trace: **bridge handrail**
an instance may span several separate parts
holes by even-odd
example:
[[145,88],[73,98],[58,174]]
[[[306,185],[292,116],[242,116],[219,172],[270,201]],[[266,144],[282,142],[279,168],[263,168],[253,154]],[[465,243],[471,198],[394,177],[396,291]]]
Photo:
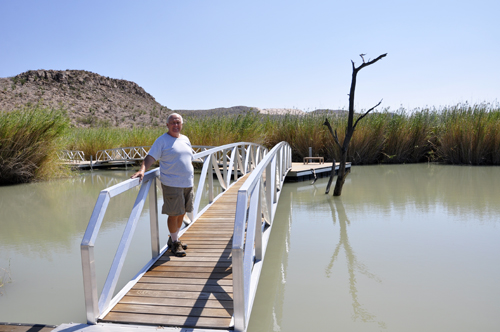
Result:
[[[96,162],[116,161],[137,160],[143,160],[147,155],[152,145],[147,145],[145,146],[121,147],[117,148],[98,150],[96,153]],[[212,146],[193,145],[192,148],[194,154],[208,150],[214,147]]]
[[278,201],[286,175],[292,166],[291,151],[290,145],[285,142],[281,142],[272,149],[256,167],[245,182],[240,188],[238,192],[232,247],[234,321],[234,330],[242,332],[246,330],[250,316],[266,248],[273,222]]
[[67,161],[76,162],[85,161],[85,155],[84,151],[76,150],[61,150],[57,152],[58,159],[62,161]]
[[[160,249],[156,181],[160,174],[159,167],[145,173],[142,183],[137,179],[130,179],[103,190],[100,193],[81,243],[81,252],[87,320],[89,324],[96,324],[98,318],[107,312],[123,293],[122,291],[112,298],[137,224],[149,193],[149,202],[152,258],[140,272],[145,272],[163,253],[167,247]],[[231,177],[236,181],[238,177],[238,171],[244,174],[256,167],[267,152],[266,148],[254,143],[240,142],[214,148],[194,154],[193,158],[203,160],[203,167],[196,193],[193,212],[190,216],[193,223],[219,196],[213,198],[213,172],[215,172],[222,188],[227,189],[231,184]],[[94,246],[110,199],[140,185],[140,189],[125,228],[100,296],[98,295],[94,252]],[[207,177],[209,182],[209,204],[200,212],[200,204]],[[222,174],[220,168],[219,160],[222,164]]]

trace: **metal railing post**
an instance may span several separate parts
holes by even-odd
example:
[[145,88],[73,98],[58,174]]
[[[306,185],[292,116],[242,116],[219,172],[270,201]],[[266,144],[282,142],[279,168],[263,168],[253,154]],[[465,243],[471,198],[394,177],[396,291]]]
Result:
[[215,161],[215,159],[214,155],[211,155],[207,157],[211,159],[209,163],[209,172],[208,176],[209,184],[209,196],[208,194],[209,203],[212,203],[214,199],[213,186],[214,167],[213,165]]
[[227,165],[226,150],[225,148],[222,152],[223,164],[223,176],[224,182],[226,185],[227,187]]
[[257,212],[255,218],[256,218],[255,225],[255,261],[261,261],[263,258],[263,247],[262,234],[263,230],[262,215],[262,208],[260,195],[263,188],[261,180],[257,186],[252,194],[257,196]]
[[266,196],[266,202],[268,210],[268,214],[271,222],[273,216],[272,210],[273,202],[273,184],[272,184],[274,180],[272,175],[274,170],[272,169],[272,165],[273,164],[269,163],[266,168],[265,175],[266,173],[266,188],[265,192]]
[[82,264],[84,287],[85,302],[86,308],[86,313],[87,323],[93,325],[97,324],[97,318],[99,315],[98,300],[98,296],[95,267],[94,248],[93,246],[88,246],[84,247],[82,246],[81,250]]
[[152,258],[156,258],[160,253],[159,225],[158,220],[158,214],[157,195],[156,178],[154,178],[150,181],[152,181],[149,192],[149,208],[151,236],[151,240]]

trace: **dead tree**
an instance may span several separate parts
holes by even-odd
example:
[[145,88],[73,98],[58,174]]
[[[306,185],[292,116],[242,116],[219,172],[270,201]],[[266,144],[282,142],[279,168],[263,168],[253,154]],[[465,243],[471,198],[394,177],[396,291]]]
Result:
[[[363,62],[360,66],[356,67],[354,62],[351,60],[353,70],[349,98],[349,107],[348,122],[345,133],[345,137],[342,143],[340,143],[336,129],[334,132],[327,118],[323,124],[327,126],[332,136],[334,141],[339,147],[341,151],[341,157],[337,179],[333,195],[340,197],[344,183],[347,176],[346,170],[347,154],[349,145],[356,127],[360,120],[370,113],[374,109],[380,105],[382,101],[381,101],[357,118],[354,123],[354,105],[356,81],[357,75],[360,70],[378,61],[387,55],[387,53],[379,56],[376,59],[365,62],[364,55],[366,54],[361,54],[360,56]],[[332,173],[330,181],[325,194],[328,194],[335,169],[335,164],[332,168]]]

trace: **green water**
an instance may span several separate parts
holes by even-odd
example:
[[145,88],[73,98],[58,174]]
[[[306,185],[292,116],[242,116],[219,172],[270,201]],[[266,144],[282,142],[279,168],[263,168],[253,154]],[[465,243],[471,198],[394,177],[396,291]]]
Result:
[[[499,331],[500,325],[500,168],[418,164],[408,165],[354,167],[345,184],[342,197],[336,198],[324,194],[327,179],[319,179],[315,185],[305,182],[295,184],[287,183],[283,189],[248,331]],[[8,322],[56,324],[86,321],[80,257],[80,243],[99,191],[128,178],[133,171],[96,171],[84,173],[72,179],[0,188],[0,269],[0,276],[9,282],[0,288],[0,322]],[[102,284],[137,193],[136,189],[112,199],[96,245],[97,283]],[[119,285],[123,285],[150,259],[149,220],[146,209],[139,223]],[[167,231],[163,215],[160,219],[161,243],[165,244]]]
[[317,182],[315,186],[308,184],[286,184],[278,209],[279,217],[272,235],[248,331],[500,331],[500,182],[500,167],[465,167],[420,164],[416,165],[372,166],[354,167],[340,199],[325,195],[326,180]]

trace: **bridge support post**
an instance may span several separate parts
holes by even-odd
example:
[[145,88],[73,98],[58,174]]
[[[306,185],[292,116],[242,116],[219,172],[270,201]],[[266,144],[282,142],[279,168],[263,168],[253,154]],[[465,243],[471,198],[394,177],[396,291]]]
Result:
[[158,220],[157,192],[156,183],[157,179],[155,177],[150,181],[152,182],[150,187],[148,200],[149,199],[150,223],[151,236],[151,240],[152,258],[156,258],[160,253],[159,227]]
[[224,183],[226,186],[227,187],[228,180],[227,163],[227,159],[226,150],[225,148],[222,152],[223,166],[223,177]]
[[209,203],[212,203],[214,199],[213,186],[214,166],[216,163],[215,156],[213,155],[207,157],[212,159],[210,160],[209,164],[209,168],[210,170],[208,175],[209,187],[209,195],[208,200],[209,198]]

